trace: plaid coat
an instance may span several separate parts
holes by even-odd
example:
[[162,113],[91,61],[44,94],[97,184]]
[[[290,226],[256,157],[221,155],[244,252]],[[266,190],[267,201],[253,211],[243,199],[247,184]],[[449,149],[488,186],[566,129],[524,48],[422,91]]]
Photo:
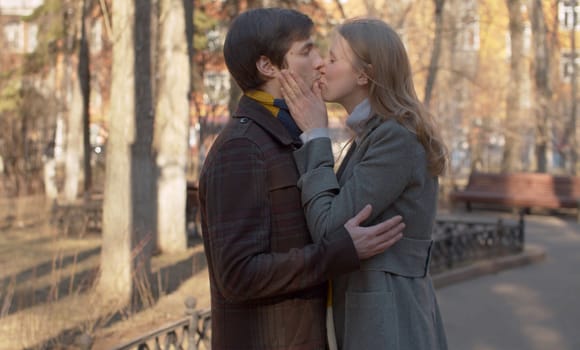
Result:
[[357,269],[359,262],[351,238],[343,227],[332,234],[332,240],[324,238],[314,245],[308,232],[297,186],[298,174],[292,155],[297,146],[281,123],[259,103],[245,96],[239,102],[238,110],[216,140],[206,159],[201,175],[199,189],[203,236],[210,277],[212,316],[212,348],[216,350],[227,349],[260,350],[264,349],[297,350],[324,349],[326,345],[325,311],[326,301],[326,280],[339,274]]

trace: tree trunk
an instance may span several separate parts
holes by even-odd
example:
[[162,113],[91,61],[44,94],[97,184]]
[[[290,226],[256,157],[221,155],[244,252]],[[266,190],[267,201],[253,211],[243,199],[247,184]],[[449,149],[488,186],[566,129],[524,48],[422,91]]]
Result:
[[186,41],[185,20],[185,14],[183,0],[160,0],[159,27],[160,33],[158,51],[158,98],[156,106],[155,147],[157,154],[156,160],[159,173],[158,192],[158,248],[163,252],[168,253],[181,252],[187,250],[186,221],[185,215],[186,195],[186,174],[189,124],[189,115],[188,92],[190,86],[189,73],[188,45]]
[[412,11],[413,5],[417,3],[411,0],[404,0],[402,1],[390,2],[388,6],[386,6],[385,16],[393,26],[396,31],[400,32],[404,32],[405,24],[410,15]]
[[433,0],[435,7],[435,34],[432,52],[426,81],[424,97],[424,103],[427,108],[429,108],[438,70],[439,59],[441,55],[443,28],[443,17],[445,0]]
[[83,190],[85,197],[89,197],[92,184],[91,159],[90,130],[90,115],[89,111],[90,99],[90,58],[87,37],[87,26],[90,22],[88,18],[88,13],[91,7],[91,0],[83,0],[82,12],[81,33],[79,52],[79,58],[78,73],[83,102],[82,118],[83,152],[82,156],[83,160],[83,165],[84,183]]
[[501,167],[503,173],[517,170],[519,165],[520,155],[521,109],[521,95],[524,72],[523,45],[523,32],[524,28],[522,14],[521,10],[522,4],[521,0],[506,0],[509,14],[509,22],[511,53],[510,62],[510,75],[506,103],[506,113],[504,127],[505,132],[504,135],[505,141]]
[[552,92],[550,81],[551,64],[549,44],[547,38],[547,29],[543,7],[542,0],[531,0],[531,12],[532,44],[534,59],[532,60],[534,76],[534,108],[536,125],[535,140],[536,171],[543,173],[548,171],[548,164],[547,157],[550,147],[551,140],[550,125],[549,123],[550,119]]
[[570,171],[571,175],[576,175],[577,171],[578,150],[577,129],[577,78],[576,49],[576,25],[578,21],[576,10],[577,0],[572,0],[573,18],[572,28],[570,32],[571,41],[572,61],[571,91],[571,119],[569,131],[570,133]]
[[68,101],[66,137],[65,172],[64,196],[66,201],[70,203],[76,199],[78,194],[79,178],[82,153],[83,137],[83,118],[84,104],[81,86],[81,78],[73,66],[78,66],[79,60],[74,58],[79,25],[82,20],[81,9],[75,2],[69,2],[67,8],[71,16],[66,27],[67,32],[67,36],[66,40],[67,44],[67,59],[68,63],[66,68],[68,77],[67,96],[64,101]]
[[101,258],[101,269],[97,289],[101,296],[126,304],[139,294],[143,297],[149,285],[151,247],[155,234],[156,207],[155,180],[151,148],[154,113],[152,105],[150,63],[150,0],[136,0],[132,1],[113,1],[113,48],[109,135],[107,149],[103,215],[103,238]]

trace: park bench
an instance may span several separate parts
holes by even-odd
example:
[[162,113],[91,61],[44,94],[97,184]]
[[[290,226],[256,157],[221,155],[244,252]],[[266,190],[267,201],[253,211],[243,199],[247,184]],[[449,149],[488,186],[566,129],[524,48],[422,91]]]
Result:
[[467,186],[462,190],[455,191],[450,194],[451,203],[464,202],[468,211],[472,210],[472,203],[481,203],[507,206],[528,212],[533,208],[558,209],[578,209],[578,217],[580,221],[580,177],[561,176],[539,173],[519,173],[497,174],[475,172],[470,175]]
[[[60,232],[64,232],[65,236],[72,235],[81,237],[87,233],[100,233],[102,228],[102,194],[93,194],[89,200],[85,199],[81,199],[77,200],[72,203],[61,203],[55,200],[52,206],[50,216],[50,221]],[[186,222],[188,231],[191,236],[201,236],[201,230],[198,193],[198,189],[196,184],[192,182],[187,182],[186,213]]]
[[51,210],[50,223],[66,236],[71,235],[81,237],[88,233],[100,233],[102,228],[102,195],[98,194],[93,196],[88,199],[79,199],[71,203],[61,203],[56,200],[53,203]]

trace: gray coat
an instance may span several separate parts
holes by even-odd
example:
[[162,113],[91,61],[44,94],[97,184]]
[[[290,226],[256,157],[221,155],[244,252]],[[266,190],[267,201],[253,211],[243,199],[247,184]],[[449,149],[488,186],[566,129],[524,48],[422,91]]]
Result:
[[332,280],[334,321],[338,346],[341,350],[415,349],[420,350],[447,349],[446,338],[433,286],[428,271],[432,243],[431,234],[436,211],[438,179],[428,174],[425,150],[413,134],[393,120],[383,122],[376,116],[370,119],[355,149],[344,162],[336,175],[333,170],[334,161],[329,138],[314,139],[295,152],[294,157],[301,175],[299,185],[310,231],[315,241],[321,240],[325,234],[331,234],[359,211],[368,203],[373,205],[373,213],[367,224],[375,224],[397,215],[402,215],[406,226],[403,239],[385,252],[363,262],[359,271],[346,274]]

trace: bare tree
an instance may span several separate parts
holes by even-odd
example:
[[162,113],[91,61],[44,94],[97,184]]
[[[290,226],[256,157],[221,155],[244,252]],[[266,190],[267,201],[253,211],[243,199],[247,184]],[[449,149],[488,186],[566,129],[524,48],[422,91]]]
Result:
[[571,87],[571,99],[570,126],[567,130],[570,147],[570,172],[572,175],[576,175],[577,171],[578,149],[577,130],[577,77],[578,67],[576,63],[576,26],[578,22],[576,8],[577,4],[577,0],[572,0],[571,5],[573,12],[572,28],[570,32],[571,48],[572,57],[571,58],[572,64]]
[[110,130],[107,149],[103,218],[103,238],[101,258],[101,269],[97,287],[99,294],[112,300],[126,303],[134,299],[143,286],[149,286],[150,261],[156,226],[156,198],[154,164],[152,152],[152,143],[154,115],[151,80],[150,34],[151,10],[151,0],[113,1],[113,54],[110,111]]
[[511,54],[510,59],[510,76],[506,101],[506,112],[504,133],[505,141],[501,169],[502,173],[516,170],[519,164],[521,115],[522,107],[521,99],[524,74],[524,49],[523,38],[524,26],[522,12],[522,0],[506,0],[509,16],[510,50]]
[[83,2],[67,1],[65,8],[66,36],[65,41],[66,51],[65,55],[66,65],[66,71],[65,100],[68,106],[66,122],[65,179],[64,195],[67,202],[72,202],[77,198],[78,190],[81,160],[83,155],[83,113],[88,110],[85,106],[81,84],[80,70],[74,70],[75,67],[80,68],[80,58],[77,42],[79,35],[84,9]]
[[551,65],[551,51],[548,39],[547,27],[542,0],[530,0],[532,37],[533,43],[532,47],[534,59],[532,60],[534,81],[534,109],[536,126],[535,131],[535,144],[536,168],[538,172],[546,172],[548,169],[548,163],[547,156],[550,149],[551,138],[550,127],[550,117],[552,93],[552,89],[550,81]]
[[90,130],[90,114],[89,110],[90,100],[90,88],[91,84],[90,73],[90,58],[87,34],[87,28],[90,22],[88,14],[92,4],[92,0],[83,0],[82,5],[80,35],[78,72],[80,88],[83,100],[82,119],[83,153],[83,171],[84,183],[83,190],[86,199],[90,194],[92,184],[91,157]]
[[190,87],[189,75],[190,65],[186,37],[185,14],[183,0],[160,0],[159,7],[159,34],[157,70],[158,79],[157,92],[155,138],[156,160],[159,173],[158,192],[158,248],[163,252],[178,252],[187,250],[185,211],[186,199],[186,173],[188,142],[189,116],[188,91]]
[[435,7],[434,15],[435,21],[435,34],[429,67],[428,70],[428,74],[425,86],[424,103],[427,108],[429,107],[438,70],[439,61],[441,53],[443,30],[443,20],[445,0],[433,0]]

